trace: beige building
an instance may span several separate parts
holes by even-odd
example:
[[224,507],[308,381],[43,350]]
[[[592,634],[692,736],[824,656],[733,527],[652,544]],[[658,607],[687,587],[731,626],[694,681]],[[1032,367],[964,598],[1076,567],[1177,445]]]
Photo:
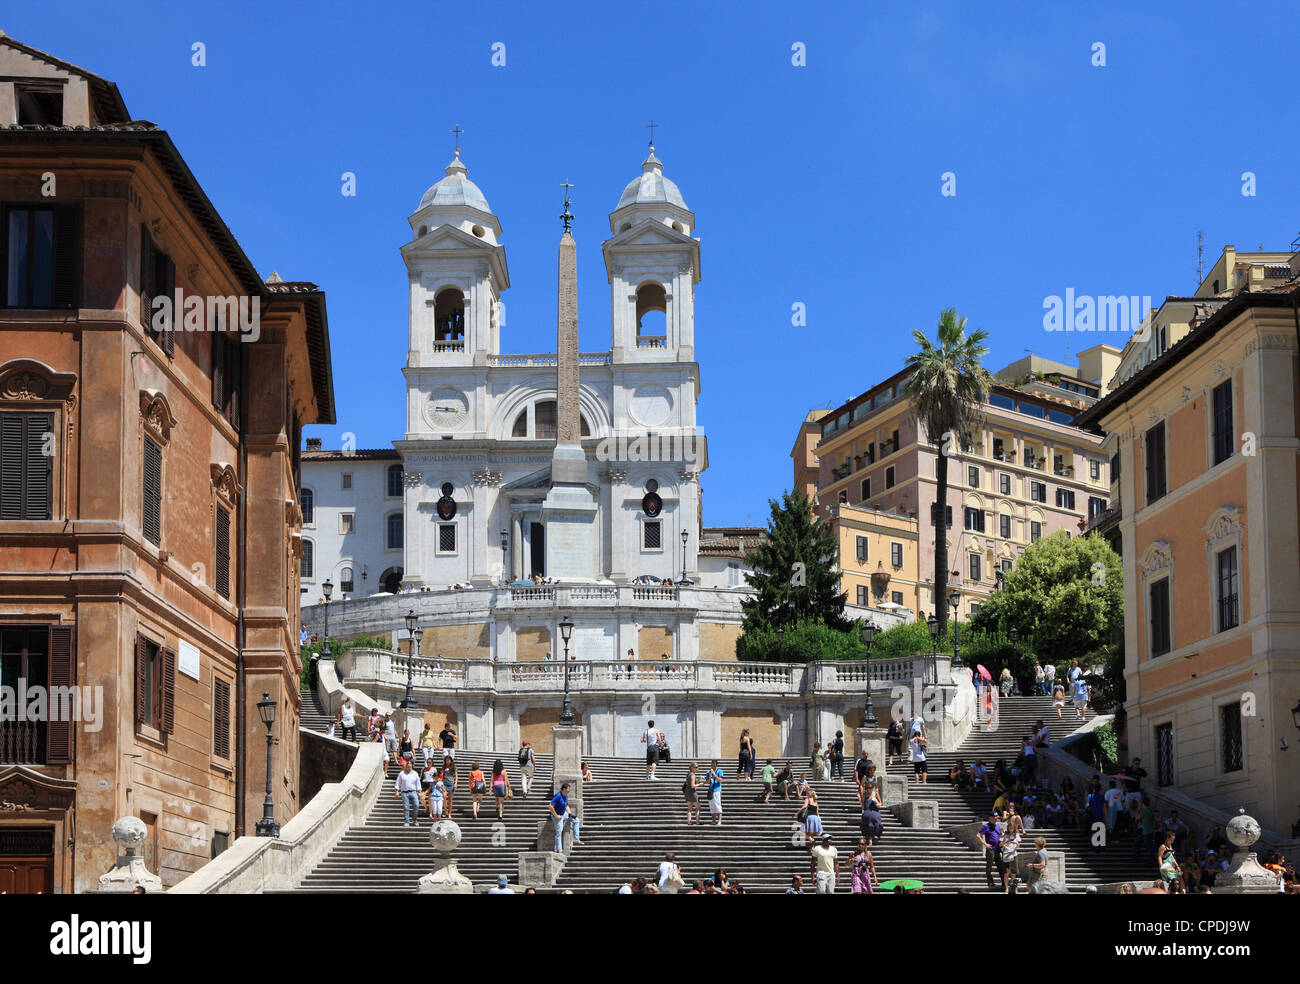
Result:
[[838,543],[842,589],[848,605],[858,608],[886,606],[910,609],[912,613],[920,611],[922,593],[918,574],[919,536],[917,518],[850,505],[837,504],[831,507],[831,521]]

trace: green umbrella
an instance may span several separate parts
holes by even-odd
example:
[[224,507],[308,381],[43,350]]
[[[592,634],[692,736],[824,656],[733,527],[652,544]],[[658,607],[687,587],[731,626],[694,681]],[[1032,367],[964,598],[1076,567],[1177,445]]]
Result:
[[879,890],[893,892],[896,888],[900,887],[905,891],[909,891],[923,888],[924,884],[923,881],[916,879],[892,879],[880,883]]

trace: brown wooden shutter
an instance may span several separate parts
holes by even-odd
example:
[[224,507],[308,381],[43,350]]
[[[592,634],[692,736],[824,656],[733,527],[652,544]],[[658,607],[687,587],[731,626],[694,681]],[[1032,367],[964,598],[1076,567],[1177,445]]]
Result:
[[242,385],[243,346],[239,337],[232,338],[228,337],[228,343],[229,363],[227,371],[227,382],[229,394],[226,410],[226,416],[232,426],[238,429],[241,422],[240,411],[240,392]]
[[[55,687],[72,687],[75,679],[75,649],[73,643],[73,629],[69,626],[51,626],[49,630],[48,659],[48,682],[52,692]],[[59,720],[51,715],[46,731],[46,764],[70,764],[73,760],[74,729],[72,720]],[[63,704],[69,710],[72,704]],[[54,703],[52,699],[50,706],[53,711]]]
[[162,701],[160,730],[166,733],[172,733],[174,729],[174,717],[176,682],[176,656],[174,650],[168,649],[163,649],[162,672]]
[[148,702],[146,666],[149,658],[147,642],[143,635],[138,634],[136,641],[135,668],[135,720],[137,724],[148,723]]
[[[175,287],[175,264],[168,255],[157,253],[158,264],[155,271],[155,286],[160,294],[174,301]],[[182,314],[173,303],[170,320],[161,338],[161,344],[169,357],[174,355],[175,337],[178,326],[182,318]]]
[[230,599],[230,513],[219,505],[216,509],[216,527],[215,532],[216,548],[215,552],[216,566],[216,591],[222,598]]
[[219,411],[223,410],[224,376],[226,358],[225,351],[225,336],[220,330],[213,330],[211,352],[212,404]]
[[215,757],[229,759],[231,742],[230,737],[230,684],[224,680],[214,679],[213,706],[213,753]]
[[45,454],[46,435],[53,433],[54,415],[47,412],[24,414],[26,427],[23,511],[23,518],[29,520],[48,520],[52,518],[52,474],[53,456]]
[[144,439],[143,458],[143,479],[142,530],[145,538],[156,546],[160,546],[161,538],[161,447],[146,435]]
[[25,431],[24,416],[18,413],[0,413],[0,520],[17,520],[22,518],[23,504],[25,500],[24,435]]
[[52,281],[52,307],[72,308],[77,306],[78,298],[79,275],[80,211],[76,204],[54,206],[53,276]]
[[153,286],[154,262],[151,236],[147,226],[141,224],[141,245],[139,279],[140,311],[140,320],[147,333],[153,334],[151,304],[154,291]]

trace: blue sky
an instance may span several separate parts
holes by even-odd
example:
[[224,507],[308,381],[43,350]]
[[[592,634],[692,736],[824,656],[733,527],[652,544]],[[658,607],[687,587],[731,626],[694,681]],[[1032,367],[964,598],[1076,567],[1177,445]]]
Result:
[[[49,3],[9,8],[0,29],[116,82],[133,116],[164,126],[260,272],[316,281],[328,294],[339,426],[308,429],[335,447],[346,430],[364,447],[386,446],[403,432],[407,281],[398,250],[410,233],[405,220],[451,157],[453,124],[463,126],[463,158],[502,222],[511,275],[504,351],[553,351],[560,181],[574,181],[582,350],[609,348],[609,296],[600,251],[609,212],[645,154],[647,120],[658,120],[657,152],[697,216],[703,274],[696,305],[696,343],[703,381],[698,420],[709,438],[711,466],[703,478],[706,525],[763,523],[768,499],[791,485],[790,446],[807,410],[840,403],[896,370],[912,348],[910,329],[930,330],[946,305],[991,332],[991,369],[1032,351],[1057,359],[1117,337],[1044,332],[1043,297],[1066,292],[1162,296],[1196,287],[1196,231],[1204,231],[1207,266],[1223,247],[1286,249],[1300,231],[1295,125],[1290,111],[1298,14],[1292,4],[1253,4],[1247,13],[1211,3],[998,4],[795,4],[728,1],[648,4],[572,3]],[[356,172],[357,197],[340,195],[342,171]],[[191,66],[193,42],[206,44],[207,67]],[[792,304],[807,305],[807,327],[791,326]],[[940,195],[943,172],[956,173],[956,196]],[[493,43],[506,44],[506,67],[491,66]],[[1256,196],[1242,196],[1242,172],[1256,174]],[[1106,67],[1091,65],[1093,42],[1105,43]],[[806,67],[791,65],[794,43],[806,45]]]

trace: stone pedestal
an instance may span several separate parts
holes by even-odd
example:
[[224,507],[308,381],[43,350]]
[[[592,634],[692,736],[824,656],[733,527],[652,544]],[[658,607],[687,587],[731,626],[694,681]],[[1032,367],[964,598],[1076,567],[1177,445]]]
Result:
[[120,817],[114,824],[112,830],[113,839],[124,852],[117,860],[113,868],[98,879],[97,893],[106,894],[132,894],[140,887],[146,894],[161,893],[163,889],[160,877],[148,871],[143,858],[135,853],[147,837],[147,827],[137,816]]
[[569,726],[559,725],[552,728],[554,743],[554,768],[553,793],[558,792],[561,782],[569,782],[571,786],[570,798],[581,798],[582,787],[581,778],[581,767],[586,728],[578,725]]
[[[552,485],[542,505],[542,515],[545,531],[546,575],[566,582],[589,582],[595,579],[595,527],[597,504],[585,484],[586,468],[585,453],[580,446],[557,445],[552,462]],[[568,484],[567,479],[578,475],[578,483]]]
[[901,775],[884,776],[882,784],[882,806],[889,806],[898,805],[908,800],[909,796],[909,785],[906,776]]
[[1216,875],[1213,894],[1278,894],[1278,880],[1274,874],[1259,864],[1256,854],[1248,849],[1260,838],[1260,828],[1258,822],[1243,811],[1229,822],[1226,829],[1227,838],[1238,848],[1227,871]]
[[461,841],[461,832],[458,824],[450,820],[438,820],[430,829],[430,843],[440,855],[432,872],[421,878],[417,890],[419,894],[473,894],[474,889],[471,881],[460,873],[451,855]]
[[[546,819],[538,821],[537,838],[535,845],[536,852],[556,854],[562,861],[570,853],[573,840],[573,829],[571,824],[566,824],[564,830],[561,843],[562,851],[558,853],[554,851],[554,821],[548,813]],[[571,800],[570,806],[574,805]]]
[[937,801],[911,799],[889,807],[904,826],[922,829],[935,829],[939,828],[938,807]]
[[[1035,861],[1035,852],[1033,848],[1033,838],[1038,834],[1030,829],[1023,837],[1016,858],[1017,874],[1021,884],[1027,884],[1035,872],[1028,866]],[[1040,877],[1039,881],[1066,883],[1064,852],[1048,851],[1046,867]]]
[[877,774],[883,776],[886,772],[886,729],[880,728],[864,728],[860,727],[853,730],[854,741],[853,754],[855,764],[863,748],[867,748],[869,760],[877,766]]
[[[518,881],[521,886],[550,887],[554,885],[564,865],[564,856],[547,849],[530,852],[520,852],[518,860]],[[566,832],[566,837],[572,836]]]
[[424,726],[424,710],[418,707],[407,709],[397,707],[392,712],[395,731],[400,745],[402,734],[404,729],[409,731],[412,743],[417,755],[415,761],[417,765],[422,763],[418,753],[420,737]]

